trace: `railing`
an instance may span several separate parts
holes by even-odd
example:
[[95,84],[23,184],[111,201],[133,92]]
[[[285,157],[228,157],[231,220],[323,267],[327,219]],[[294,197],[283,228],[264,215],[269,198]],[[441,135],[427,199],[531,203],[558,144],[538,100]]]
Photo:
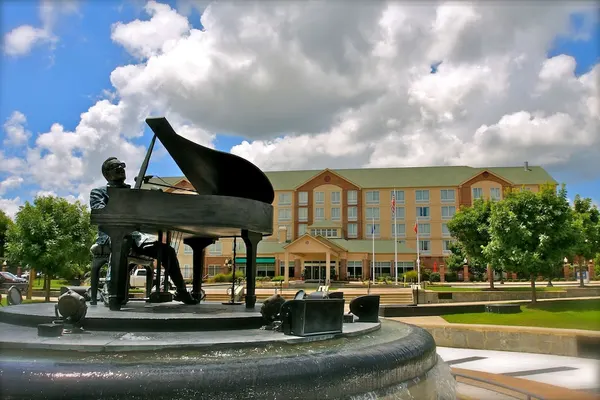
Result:
[[[541,400],[545,400],[545,398],[539,395],[520,388],[505,384],[496,382],[492,380],[461,373],[452,370],[451,372],[455,379],[458,377],[487,384],[488,385],[502,388],[514,392],[518,393],[525,396],[527,400],[533,400],[531,399]],[[515,398],[519,397],[506,393],[502,393]],[[461,382],[463,383],[468,385],[468,382]],[[490,390],[491,389],[483,388],[482,389]]]

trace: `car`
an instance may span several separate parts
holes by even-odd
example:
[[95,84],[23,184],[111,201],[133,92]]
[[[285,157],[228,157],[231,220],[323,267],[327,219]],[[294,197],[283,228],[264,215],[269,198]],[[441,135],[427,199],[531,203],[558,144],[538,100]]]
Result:
[[25,283],[29,282],[25,279],[17,276],[9,272],[0,272],[0,276],[1,276],[0,280],[4,280],[3,284],[4,283]]

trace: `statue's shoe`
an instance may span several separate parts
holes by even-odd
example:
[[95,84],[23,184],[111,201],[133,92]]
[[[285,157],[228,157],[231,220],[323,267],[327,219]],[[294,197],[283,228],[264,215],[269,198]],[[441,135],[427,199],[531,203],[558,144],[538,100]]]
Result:
[[174,300],[183,302],[184,304],[193,305],[198,304],[199,300],[195,299],[188,291],[177,291],[175,295],[174,296]]

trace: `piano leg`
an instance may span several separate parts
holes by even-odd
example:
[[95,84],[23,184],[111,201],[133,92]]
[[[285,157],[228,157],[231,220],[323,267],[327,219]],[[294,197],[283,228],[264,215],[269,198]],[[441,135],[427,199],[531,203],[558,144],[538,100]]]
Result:
[[255,283],[257,270],[256,264],[257,248],[258,244],[262,239],[262,234],[246,230],[242,230],[242,238],[246,246],[246,294],[245,298],[246,308],[254,308],[256,302]]
[[184,243],[192,248],[193,252],[193,258],[192,263],[193,271],[192,292],[192,296],[198,296],[197,300],[201,300],[201,293],[202,279],[204,271],[204,251],[207,246],[211,245],[214,241],[213,239],[194,237],[184,239]]
[[128,273],[129,269],[128,260],[128,255],[132,245],[132,240],[130,234],[136,229],[133,227],[124,228],[120,227],[118,228],[103,228],[104,232],[110,237],[111,245],[111,255],[110,259],[111,277],[109,288],[109,308],[113,311],[119,311],[127,299]]

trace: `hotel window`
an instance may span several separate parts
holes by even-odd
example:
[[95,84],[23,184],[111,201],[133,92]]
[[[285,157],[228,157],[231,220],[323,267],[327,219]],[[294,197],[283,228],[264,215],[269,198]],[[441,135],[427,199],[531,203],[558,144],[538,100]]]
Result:
[[184,244],[184,254],[193,254],[193,249],[188,245]]
[[287,208],[288,209],[279,209],[278,212],[278,220],[281,221],[287,221],[291,220],[291,209]]
[[324,220],[324,208],[318,207],[319,208],[315,208],[315,220]]
[[420,237],[429,237],[431,233],[430,226],[430,224],[428,223],[420,224],[422,223],[418,224],[418,232]]
[[221,255],[222,253],[222,243],[219,241],[215,242],[215,243],[208,246],[210,255]]
[[443,253],[446,254],[451,254],[451,250],[450,249],[452,241],[450,240],[443,240]]
[[308,221],[308,208],[304,207],[302,207],[298,209],[298,221],[299,221],[303,222]]
[[352,224],[347,224],[347,231],[348,237],[352,238],[356,238],[358,235],[358,224],[354,223],[350,223]]
[[362,277],[362,261],[347,261],[347,277],[350,279],[361,279]]
[[375,237],[376,238],[380,237],[380,225],[378,224],[373,224],[369,223],[367,224],[366,225],[366,234],[367,238],[371,238]]
[[[374,262],[375,278],[376,278],[384,276],[391,276],[391,262],[387,261],[385,262]],[[370,263],[371,267],[372,269],[373,267],[373,262]]]
[[308,192],[299,192],[298,195],[298,204],[301,205],[307,205],[308,203]]
[[501,192],[500,188],[490,188],[490,196],[491,200],[495,201],[499,201],[501,198]]
[[318,204],[324,204],[325,194],[324,192],[315,192],[314,195],[315,199],[315,203]]
[[395,237],[396,235],[396,228],[397,230],[397,236],[402,237],[403,237],[406,235],[406,231],[405,224],[394,224],[392,223],[391,227],[391,231],[392,237]]
[[444,189],[440,191],[441,195],[441,202],[446,203],[454,203],[455,201],[455,190],[453,189]]
[[[293,277],[295,276],[294,272],[295,266],[295,261],[291,260],[293,261],[288,261],[288,271],[289,277]],[[280,276],[284,276],[285,274],[285,261],[281,261],[279,262],[280,268]]]
[[332,228],[326,228],[328,229],[323,228],[319,229],[318,228],[316,229],[312,229],[310,233],[314,236],[322,236],[328,238],[338,238],[339,236],[338,229]]
[[403,204],[405,201],[405,194],[403,190],[395,190],[397,191],[392,190],[391,193],[390,202],[395,193],[395,200],[397,204]]
[[366,219],[369,221],[375,220],[379,220],[380,218],[380,211],[379,207],[369,207],[367,208],[366,209]]
[[[238,238],[235,240],[236,248],[236,252],[246,252],[246,249],[245,244],[242,239]],[[233,244],[232,247],[233,249]]]
[[335,192],[331,192],[331,203],[334,204],[340,204],[341,200],[341,192],[337,191]]
[[349,207],[347,208],[348,216],[348,221],[356,221],[357,219],[357,207]]
[[451,234],[446,223],[442,223],[442,235],[443,237],[447,237],[451,236]]
[[[396,211],[395,209],[396,214],[396,218],[397,220],[401,220],[405,219],[405,208],[403,207],[396,207]],[[391,218],[394,219],[394,215],[392,215]]]
[[221,266],[219,265],[208,265],[208,275],[210,276],[214,276],[220,273],[221,271]]
[[300,236],[304,235],[307,231],[307,224],[299,224],[298,227],[298,235]]
[[397,264],[398,273],[398,277],[400,278],[402,274],[403,274],[409,271],[414,270],[414,263],[410,261],[399,261]]
[[379,191],[367,191],[366,194],[366,203],[369,204],[379,204],[380,199],[380,195]]
[[185,264],[183,267],[182,276],[183,274],[184,279],[190,278],[192,275],[192,269],[190,265],[189,264]]
[[430,198],[429,190],[416,190],[415,192],[416,198],[416,202],[422,203],[426,203],[429,202]]
[[341,220],[341,211],[339,207],[332,207],[331,210],[331,220],[333,221],[337,221]]
[[473,199],[479,199],[483,197],[483,192],[482,188],[472,188]]
[[430,209],[429,207],[425,207],[421,206],[416,208],[416,216],[420,219],[429,219],[430,217]]
[[456,210],[456,207],[454,206],[442,206],[441,213],[442,215],[442,219],[452,219],[455,214]]
[[285,193],[279,193],[278,200],[278,205],[291,205],[292,201],[292,194],[287,192]]
[[355,190],[349,190],[347,193],[347,204],[350,205],[355,205],[357,204],[358,196],[358,192]]
[[419,243],[419,249],[421,253],[430,253],[431,251],[431,242],[428,240],[420,240]]
[[292,226],[288,225],[285,225],[279,228],[285,228],[281,230],[284,230],[286,233],[286,241],[288,241],[292,240],[293,234],[293,230]]

